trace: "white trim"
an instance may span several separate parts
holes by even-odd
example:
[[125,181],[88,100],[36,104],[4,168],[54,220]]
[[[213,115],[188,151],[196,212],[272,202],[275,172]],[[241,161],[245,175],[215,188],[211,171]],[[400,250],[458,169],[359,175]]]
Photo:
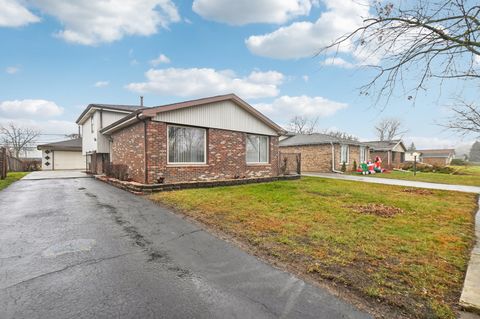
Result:
[[[349,161],[350,157],[349,159],[350,152],[349,145],[347,144],[340,144],[340,161],[339,163],[343,165],[344,162],[347,166],[349,163]],[[347,148],[346,156],[346,158],[347,156],[346,161],[342,161],[342,148],[345,147]]]
[[[270,136],[266,135],[255,134],[246,134],[245,147],[245,156],[246,164],[249,165],[261,165],[270,164]],[[249,162],[248,159],[247,149],[248,137],[249,135],[251,136],[266,137],[267,139],[267,158],[265,162]],[[258,139],[258,149],[260,153],[260,139]]]
[[[166,149],[167,155],[167,165],[170,166],[193,166],[206,165],[207,163],[207,129],[205,128],[193,126],[177,125],[173,125],[169,124],[168,123],[166,132],[167,136],[167,146],[166,144],[167,151]],[[169,127],[176,127],[189,128],[200,129],[204,131],[204,161],[202,162],[170,162],[169,159]]]

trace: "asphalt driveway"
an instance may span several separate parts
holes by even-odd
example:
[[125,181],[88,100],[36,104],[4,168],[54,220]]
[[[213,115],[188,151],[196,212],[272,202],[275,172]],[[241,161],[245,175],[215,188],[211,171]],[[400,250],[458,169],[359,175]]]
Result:
[[319,288],[306,283],[292,275],[273,268],[228,243],[213,236],[178,216],[144,199],[89,178],[20,180],[0,193],[0,318],[280,318],[370,318],[367,315]]

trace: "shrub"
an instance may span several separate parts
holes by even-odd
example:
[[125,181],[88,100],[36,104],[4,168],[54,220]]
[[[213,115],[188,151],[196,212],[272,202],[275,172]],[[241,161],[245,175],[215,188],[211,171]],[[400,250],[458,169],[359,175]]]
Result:
[[462,159],[452,159],[451,164],[451,165],[455,165],[460,166],[464,165],[467,163]]
[[105,173],[107,176],[115,178],[122,181],[127,181],[128,179],[128,166],[124,164],[119,164],[108,163],[105,167]]
[[353,162],[353,168],[352,166],[353,171],[356,171],[358,166],[357,167],[357,163],[355,159]]
[[343,162],[341,167],[341,171],[343,172],[346,172],[346,164],[347,163]]

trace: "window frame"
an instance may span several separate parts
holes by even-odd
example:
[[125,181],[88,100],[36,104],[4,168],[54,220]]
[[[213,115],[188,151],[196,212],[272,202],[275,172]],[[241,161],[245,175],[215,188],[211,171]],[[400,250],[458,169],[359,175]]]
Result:
[[[174,165],[183,166],[191,166],[206,165],[207,163],[207,129],[205,128],[192,126],[180,125],[173,124],[169,124],[168,123],[166,132],[167,138],[166,148],[167,158],[167,165],[169,165],[176,166]],[[204,151],[204,161],[202,162],[170,162],[170,141],[169,128],[171,127],[175,127],[186,128],[203,130],[204,136],[204,143],[203,147]]]
[[[266,135],[254,134],[248,134],[247,132],[245,142],[245,160],[247,165],[265,165],[270,164],[270,136]],[[266,161],[264,162],[256,161],[258,162],[252,162],[248,161],[248,152],[247,150],[249,138],[247,137],[252,136],[257,137],[259,154],[258,152],[258,158],[260,158],[260,138],[266,138]]]
[[[340,147],[340,164],[346,163],[344,164],[349,164],[349,145],[347,144],[341,144]],[[343,160],[342,157],[342,150],[344,146],[346,149],[346,160]]]
[[360,163],[367,162],[367,147],[365,146],[360,146],[360,152],[359,150],[360,155],[360,159],[359,157]]
[[91,133],[94,133],[94,116],[92,113],[92,116],[90,118],[90,125]]

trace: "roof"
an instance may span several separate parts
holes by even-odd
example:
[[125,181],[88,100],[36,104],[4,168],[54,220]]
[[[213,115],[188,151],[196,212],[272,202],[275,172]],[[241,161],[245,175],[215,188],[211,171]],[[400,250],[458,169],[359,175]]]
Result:
[[327,134],[317,133],[312,134],[296,134],[285,139],[279,142],[280,147],[292,146],[311,145],[318,145],[335,143],[336,144],[361,145],[366,145],[358,141],[338,138]]
[[46,144],[38,145],[37,148],[39,150],[43,150],[43,149],[47,150],[72,151],[81,151],[82,149],[82,139],[80,138],[76,138],[78,139],[74,139],[56,142]]
[[394,149],[399,143],[406,151],[406,148],[401,140],[391,140],[389,141],[371,141],[363,142],[366,144],[371,147],[372,150],[381,151],[389,151]]
[[76,120],[76,124],[81,124],[82,121],[85,116],[93,109],[100,109],[104,110],[121,111],[127,113],[133,112],[144,107],[139,105],[129,105],[107,104],[89,104]]
[[250,105],[234,94],[225,94],[227,95],[222,95],[198,99],[147,108],[138,109],[130,114],[99,131],[104,134],[110,134],[122,128],[130,125],[135,122],[148,118],[155,117],[158,113],[167,112],[190,107],[194,107],[223,101],[231,100],[255,117],[278,133],[283,135],[286,131]]
[[443,158],[447,157],[447,158],[455,154],[455,150],[453,149],[428,149],[424,150],[418,150],[418,152],[422,153],[422,157],[438,157]]

